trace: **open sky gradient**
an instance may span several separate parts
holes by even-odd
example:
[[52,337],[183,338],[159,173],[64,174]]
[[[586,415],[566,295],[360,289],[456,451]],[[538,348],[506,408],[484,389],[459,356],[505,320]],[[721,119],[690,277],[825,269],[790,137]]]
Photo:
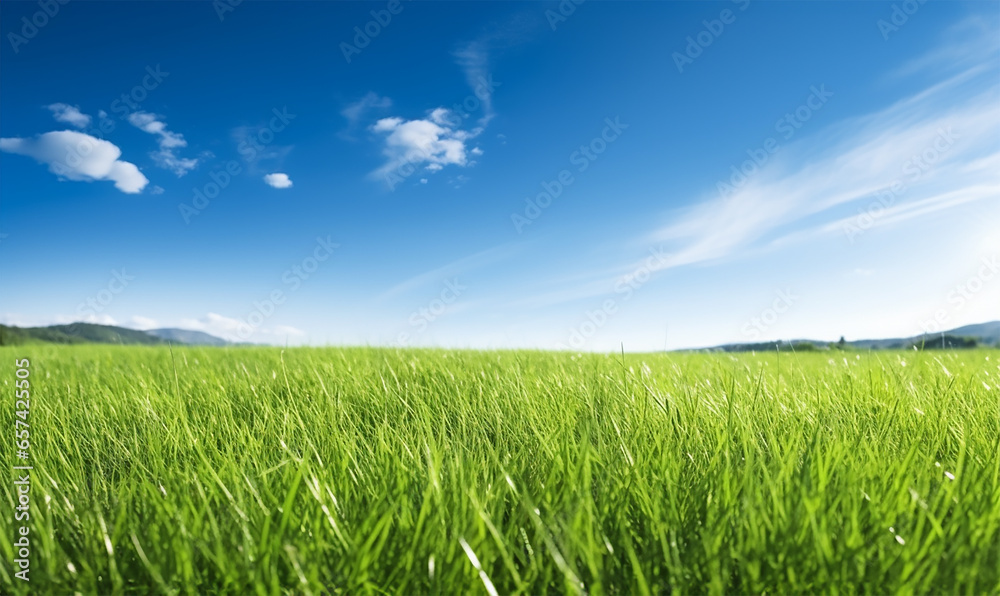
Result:
[[0,315],[4,324],[37,325],[83,320],[141,328],[185,326],[236,340],[276,343],[653,350],[772,339],[896,337],[1000,318],[1000,5],[993,3],[792,2],[372,3],[223,2],[69,2],[42,19],[38,2],[0,3]]

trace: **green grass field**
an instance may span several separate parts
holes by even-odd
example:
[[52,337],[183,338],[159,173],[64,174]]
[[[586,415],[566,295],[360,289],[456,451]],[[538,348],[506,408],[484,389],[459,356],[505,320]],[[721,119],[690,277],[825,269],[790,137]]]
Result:
[[[21,463],[14,452],[14,358],[31,358],[31,583],[15,580],[10,565],[17,526],[9,513],[0,522],[0,593],[364,594],[573,593],[609,594],[688,593],[999,593],[1000,576],[1000,351],[770,354],[654,354],[580,355],[565,353],[353,349],[199,348],[24,346],[0,348],[5,396],[0,418],[6,437],[0,460],[6,471]],[[17,499],[10,471],[0,495],[10,513]]]

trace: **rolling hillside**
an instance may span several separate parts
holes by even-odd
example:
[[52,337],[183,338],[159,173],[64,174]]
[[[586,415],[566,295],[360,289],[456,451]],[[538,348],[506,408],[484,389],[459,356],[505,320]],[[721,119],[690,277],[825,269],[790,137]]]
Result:
[[[979,346],[1000,346],[1000,320],[984,323],[969,325],[934,334],[921,335],[904,338],[866,339],[845,342],[844,347],[850,349],[870,350],[893,349],[909,349],[915,346],[922,346],[928,349],[935,349],[943,346],[949,348],[965,348]],[[836,343],[824,340],[794,339],[795,340],[737,344],[727,344],[704,349],[711,351],[740,352],[755,351],[800,351],[814,349],[824,349]]]
[[205,332],[176,328],[162,328],[145,331],[146,333],[159,338],[176,343],[191,345],[225,346],[231,343]]
[[45,327],[19,327],[0,325],[0,345],[19,345],[39,343],[78,344],[117,344],[140,345],[164,345],[171,343],[194,345],[229,345],[225,340],[201,332],[178,329],[160,329],[149,332],[113,326],[84,323],[74,323],[66,325],[57,325]]

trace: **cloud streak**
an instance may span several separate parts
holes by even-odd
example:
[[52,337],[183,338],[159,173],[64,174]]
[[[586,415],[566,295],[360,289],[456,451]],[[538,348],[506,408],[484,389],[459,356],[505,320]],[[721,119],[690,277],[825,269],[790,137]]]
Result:
[[[841,230],[837,226],[851,219],[843,213],[871,203],[879,194],[892,193],[890,217],[879,217],[884,225],[996,195],[997,170],[974,165],[995,162],[998,156],[996,140],[1000,134],[1000,108],[996,101],[996,87],[979,92],[963,103],[942,110],[939,101],[946,90],[952,98],[956,88],[974,80],[981,70],[963,74],[871,115],[838,123],[828,130],[785,147],[777,158],[731,196],[700,202],[680,215],[675,222],[649,235],[650,242],[674,241],[676,250],[662,269],[732,257],[768,238],[776,245]],[[794,164],[795,155],[813,155],[806,163]],[[845,136],[838,131],[858,131]]]
[[146,112],[137,111],[129,114],[128,121],[134,126],[147,133],[158,136],[159,150],[151,153],[150,155],[158,167],[172,171],[179,177],[184,175],[196,167],[199,163],[197,159],[178,157],[175,151],[178,148],[187,146],[187,142],[181,134],[168,131],[166,125],[157,115]]

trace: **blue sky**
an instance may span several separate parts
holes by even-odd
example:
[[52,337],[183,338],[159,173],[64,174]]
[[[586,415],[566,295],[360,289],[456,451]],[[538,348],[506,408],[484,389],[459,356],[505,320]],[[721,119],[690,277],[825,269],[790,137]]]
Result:
[[1000,318],[1000,12],[996,3],[740,2],[431,3],[70,2],[46,15],[37,1],[0,4],[0,235],[0,315],[7,324],[38,325],[81,320],[141,328],[184,327],[253,342],[607,350],[653,350],[772,339],[905,336]]

